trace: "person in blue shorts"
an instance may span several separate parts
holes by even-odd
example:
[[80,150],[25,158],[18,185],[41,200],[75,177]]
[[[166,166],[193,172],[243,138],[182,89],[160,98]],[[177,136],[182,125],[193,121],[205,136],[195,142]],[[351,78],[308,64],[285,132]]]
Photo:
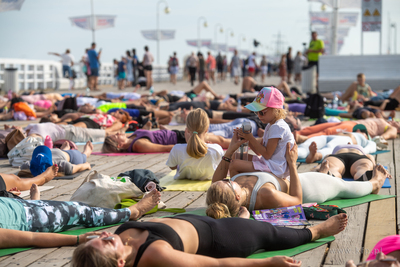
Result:
[[100,56],[102,51],[101,50],[97,53],[95,49],[96,49],[96,43],[92,42],[91,48],[87,53],[89,61],[89,64],[91,72],[89,80],[89,86],[90,90],[98,91],[100,89],[97,89],[98,80],[100,64],[99,62]]

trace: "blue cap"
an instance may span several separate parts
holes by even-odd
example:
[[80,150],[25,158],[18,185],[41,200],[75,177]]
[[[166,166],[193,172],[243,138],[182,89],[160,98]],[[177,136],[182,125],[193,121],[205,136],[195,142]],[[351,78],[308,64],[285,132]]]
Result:
[[36,176],[42,174],[49,167],[53,165],[52,158],[52,154],[50,149],[46,146],[37,146],[34,150],[32,156],[32,158],[30,164],[30,170],[33,176]]

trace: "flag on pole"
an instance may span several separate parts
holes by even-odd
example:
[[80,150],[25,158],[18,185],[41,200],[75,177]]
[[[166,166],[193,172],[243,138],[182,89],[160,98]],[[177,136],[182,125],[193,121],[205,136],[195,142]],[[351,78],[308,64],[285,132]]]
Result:
[[[160,40],[171,40],[175,38],[175,30],[160,30]],[[145,39],[152,40],[157,40],[157,30],[145,30],[140,32],[142,33],[142,34]]]
[[20,10],[24,2],[24,0],[0,0],[0,12],[2,12],[14,10]]
[[[205,47],[209,48],[211,47],[211,43],[212,43],[210,39],[203,39],[200,41],[200,45],[201,47]],[[198,40],[196,39],[191,39],[193,40],[188,40],[186,41],[189,46],[192,46],[197,47],[198,45]]]
[[[339,2],[339,4],[338,8],[360,8],[361,6],[361,0],[343,0]],[[319,2],[323,4],[325,4],[330,7],[334,7],[334,0],[307,0],[310,2]]]

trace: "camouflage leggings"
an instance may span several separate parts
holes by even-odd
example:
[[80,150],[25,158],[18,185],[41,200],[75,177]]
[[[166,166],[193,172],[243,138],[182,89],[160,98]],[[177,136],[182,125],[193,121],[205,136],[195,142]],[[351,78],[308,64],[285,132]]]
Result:
[[83,203],[79,202],[50,201],[38,200],[16,200],[22,204],[25,210],[28,227],[28,231],[37,232],[61,232],[77,226],[90,227],[102,226],[125,222],[129,220],[131,213],[128,208],[122,209],[111,209],[96,207],[91,207]]

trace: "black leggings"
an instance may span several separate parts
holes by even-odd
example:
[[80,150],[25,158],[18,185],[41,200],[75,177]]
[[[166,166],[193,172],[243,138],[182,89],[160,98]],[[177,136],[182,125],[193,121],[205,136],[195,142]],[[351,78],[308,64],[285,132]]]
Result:
[[197,254],[218,258],[231,257],[247,257],[256,251],[262,249],[269,251],[287,249],[311,242],[312,236],[310,229],[297,229],[282,227],[275,227],[269,223],[258,221],[240,218],[211,219],[210,217],[184,214],[172,218],[181,219],[190,222],[197,230],[199,238],[199,245]]

